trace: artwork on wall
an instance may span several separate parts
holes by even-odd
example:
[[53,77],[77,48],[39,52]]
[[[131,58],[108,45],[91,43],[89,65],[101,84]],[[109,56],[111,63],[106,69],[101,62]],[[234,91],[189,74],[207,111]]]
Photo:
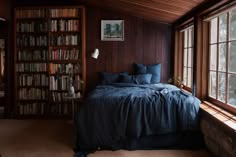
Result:
[[102,20],[101,23],[101,40],[104,41],[124,41],[124,20]]

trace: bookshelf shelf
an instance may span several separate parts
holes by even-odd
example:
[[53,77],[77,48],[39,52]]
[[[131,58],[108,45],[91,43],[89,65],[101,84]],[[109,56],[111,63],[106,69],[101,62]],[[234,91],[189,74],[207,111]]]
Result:
[[49,33],[47,32],[16,32],[18,36],[19,35],[30,35],[35,36],[42,35],[46,35]]
[[78,34],[80,32],[78,31],[60,31],[58,32],[49,32],[49,34],[56,34],[60,35],[67,34]]
[[76,60],[49,60],[50,63],[65,64],[70,64],[68,63],[75,64],[76,64],[80,61]]
[[17,86],[17,88],[41,88],[39,89],[43,88],[46,88],[47,90],[48,86],[37,86],[31,85],[33,86]]
[[49,48],[54,49],[66,49],[79,48],[79,45],[58,45],[56,46],[49,46]]
[[85,89],[86,82],[85,39],[85,8],[82,6],[49,6],[47,7],[17,7],[14,11],[14,23],[15,27],[14,36],[15,72],[15,77],[16,83],[15,88],[15,106],[16,116],[20,117],[43,116],[41,117],[60,116],[66,115],[74,113],[63,106],[63,98],[67,93],[71,75],[73,75],[73,84],[75,88],[75,92],[80,92],[83,96]]
[[73,19],[77,20],[80,19],[80,18],[72,16],[67,16],[69,17],[50,17],[51,20],[55,20],[54,19],[56,20],[65,19]]
[[37,60],[31,59],[33,60],[28,59],[30,60],[18,60],[15,62],[20,64],[21,63],[44,63],[48,61],[46,60]]

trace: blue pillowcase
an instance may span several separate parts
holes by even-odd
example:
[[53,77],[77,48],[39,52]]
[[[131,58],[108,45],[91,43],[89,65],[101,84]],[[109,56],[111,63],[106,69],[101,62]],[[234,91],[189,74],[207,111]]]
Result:
[[146,74],[147,72],[147,67],[145,65],[141,64],[134,64],[135,68],[136,75],[137,74]]
[[101,76],[101,84],[108,84],[120,82],[120,77],[123,76],[128,76],[128,72],[116,73],[101,72],[100,74]]
[[151,78],[152,78],[152,74],[140,74],[138,75],[122,75],[120,79],[120,82],[123,83],[128,83],[143,84],[150,84]]
[[152,74],[151,83],[154,84],[160,83],[161,75],[161,64],[157,64],[149,65],[146,66],[142,64],[135,64],[135,73],[138,74]]
[[118,82],[119,76],[119,74],[113,73],[102,72],[100,73],[101,75],[101,84],[109,84]]
[[140,74],[138,75],[133,75],[133,83],[140,84],[150,84],[152,76],[152,74]]
[[155,64],[153,65],[148,65],[147,68],[147,73],[148,73],[152,74],[151,83],[154,84],[160,83],[161,77],[161,64]]
[[120,81],[118,82],[125,83],[133,83],[132,76],[133,75],[120,75]]

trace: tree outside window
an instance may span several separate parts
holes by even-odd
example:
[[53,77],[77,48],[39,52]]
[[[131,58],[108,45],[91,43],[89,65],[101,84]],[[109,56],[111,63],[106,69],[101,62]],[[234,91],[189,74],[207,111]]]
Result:
[[184,41],[183,64],[183,82],[184,86],[189,87],[187,88],[192,88],[192,83],[193,67],[193,27],[190,27],[184,31]]
[[210,52],[209,77],[209,96],[223,103],[236,106],[236,8],[235,10],[225,13],[215,18],[210,21],[210,39],[209,48]]

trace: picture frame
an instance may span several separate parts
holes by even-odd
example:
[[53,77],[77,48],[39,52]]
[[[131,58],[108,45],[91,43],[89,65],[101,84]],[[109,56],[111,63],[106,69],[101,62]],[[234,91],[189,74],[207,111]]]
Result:
[[104,41],[124,41],[124,20],[101,20],[101,40]]

